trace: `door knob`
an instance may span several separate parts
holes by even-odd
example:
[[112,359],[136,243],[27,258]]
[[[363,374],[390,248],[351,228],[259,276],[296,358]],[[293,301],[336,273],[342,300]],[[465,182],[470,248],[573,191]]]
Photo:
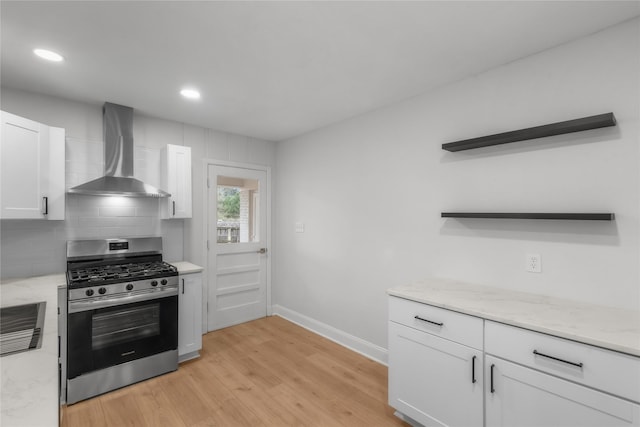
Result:
[[257,253],[262,254],[268,253],[267,252],[267,248],[260,248],[257,252]]

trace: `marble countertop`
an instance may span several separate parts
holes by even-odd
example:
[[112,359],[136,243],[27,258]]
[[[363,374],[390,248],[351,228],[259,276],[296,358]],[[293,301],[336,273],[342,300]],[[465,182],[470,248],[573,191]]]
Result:
[[65,274],[59,274],[23,279],[4,280],[0,284],[0,303],[2,307],[43,301],[46,303],[42,348],[0,357],[1,381],[1,390],[0,403],[1,407],[0,426],[57,426],[59,405],[58,388],[58,343],[57,294],[58,286],[65,284]]
[[476,285],[443,279],[427,279],[411,285],[396,287],[388,290],[389,295],[403,298],[483,318],[613,350],[633,355],[640,356],[640,311],[627,310],[608,307],[491,287]]
[[170,262],[170,264],[175,266],[178,270],[179,274],[187,274],[201,272],[203,271],[203,268],[197,265],[184,261],[180,261],[182,262]]

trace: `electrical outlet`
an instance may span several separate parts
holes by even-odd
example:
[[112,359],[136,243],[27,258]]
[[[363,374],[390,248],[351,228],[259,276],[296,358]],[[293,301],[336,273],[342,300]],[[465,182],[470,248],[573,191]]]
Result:
[[542,269],[541,268],[541,258],[540,254],[527,254],[526,257],[526,266],[525,268],[527,272],[537,273],[541,273]]

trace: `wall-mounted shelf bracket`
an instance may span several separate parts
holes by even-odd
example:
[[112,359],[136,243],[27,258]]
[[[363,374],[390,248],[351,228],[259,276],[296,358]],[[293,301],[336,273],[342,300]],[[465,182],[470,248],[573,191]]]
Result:
[[615,126],[616,122],[613,112],[571,120],[502,133],[486,136],[442,144],[442,149],[453,152],[491,146],[557,135],[588,130],[606,127]]

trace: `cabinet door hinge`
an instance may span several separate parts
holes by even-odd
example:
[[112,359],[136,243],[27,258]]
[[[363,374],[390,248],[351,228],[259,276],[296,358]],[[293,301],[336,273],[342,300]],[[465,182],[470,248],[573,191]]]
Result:
[[207,250],[210,250],[209,241],[208,239],[207,242]]
[[207,188],[210,188],[210,182],[208,176],[207,179]]

